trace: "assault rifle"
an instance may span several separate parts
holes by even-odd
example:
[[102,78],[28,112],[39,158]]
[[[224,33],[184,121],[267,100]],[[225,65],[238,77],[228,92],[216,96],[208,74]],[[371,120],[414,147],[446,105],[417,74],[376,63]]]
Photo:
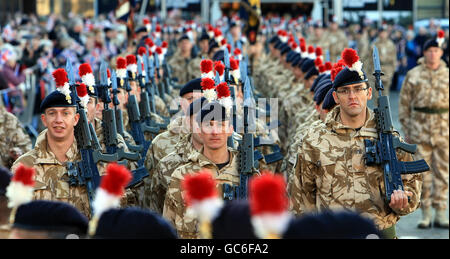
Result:
[[79,120],[74,130],[78,149],[81,155],[81,160],[74,162],[67,162],[67,166],[69,179],[69,184],[72,186],[86,186],[88,196],[89,200],[91,213],[93,213],[92,203],[95,196],[95,191],[100,183],[100,175],[97,166],[97,162],[110,162],[117,161],[117,154],[102,154],[100,145],[97,138],[93,125],[88,121],[86,112],[80,102],[77,92],[72,65],[69,58],[66,63],[66,69],[68,76],[72,102],[76,102],[76,106],[77,112],[80,116]]
[[401,142],[398,137],[394,136],[394,132],[389,101],[388,97],[382,94],[384,87],[381,80],[382,75],[379,57],[377,48],[374,45],[373,52],[373,57],[375,82],[375,86],[379,93],[377,108],[374,109],[377,127],[378,139],[374,140],[365,139],[365,162],[367,166],[374,166],[379,165],[383,168],[385,188],[385,202],[389,205],[391,197],[394,190],[404,190],[403,183],[401,177],[402,174],[411,174],[424,172],[430,169],[427,163],[423,159],[411,162],[404,162],[398,161],[396,150],[398,148],[412,154],[416,152],[417,146]]

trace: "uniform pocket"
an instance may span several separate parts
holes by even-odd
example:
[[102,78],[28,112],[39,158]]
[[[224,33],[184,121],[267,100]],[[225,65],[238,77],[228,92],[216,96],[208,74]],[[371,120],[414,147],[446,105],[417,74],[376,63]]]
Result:
[[68,199],[70,196],[70,190],[69,183],[64,181],[59,181],[55,183],[55,190],[56,196],[54,196],[58,199]]

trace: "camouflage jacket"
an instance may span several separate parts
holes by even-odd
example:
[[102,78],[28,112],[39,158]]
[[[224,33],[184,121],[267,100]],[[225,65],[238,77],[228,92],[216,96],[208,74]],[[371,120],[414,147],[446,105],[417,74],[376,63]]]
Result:
[[409,71],[404,79],[400,94],[399,119],[406,136],[412,141],[416,143],[436,143],[446,138],[448,142],[449,134],[449,113],[435,114],[431,114],[415,111],[414,108],[430,108],[435,109],[444,108],[449,109],[449,69],[441,59],[441,63],[438,69],[434,71],[426,67],[423,58],[420,58],[418,66]]
[[[188,69],[185,68],[189,65],[188,64],[190,59],[185,58],[182,56],[180,51],[176,51],[172,57],[168,62],[169,67],[170,66],[172,74],[174,77],[178,78],[178,84],[184,85],[185,84],[189,81],[188,76]],[[200,69],[199,66],[198,69]]]
[[[68,182],[69,178],[66,167],[66,162],[62,163],[57,160],[55,155],[50,149],[47,143],[47,129],[44,129],[39,135],[36,141],[35,148],[18,158],[13,165],[12,170],[13,173],[20,163],[35,169],[35,183],[34,200],[52,200],[66,202],[76,207],[82,213],[88,217],[90,217],[90,207],[86,187],[82,186],[70,186]],[[67,162],[73,162],[81,160],[81,156],[77,148],[76,139],[66,154],[67,158]]]
[[32,149],[32,145],[31,140],[23,128],[17,117],[10,113],[6,111],[3,105],[0,105],[0,137],[1,135],[0,144],[0,164],[9,169],[12,165],[14,161],[12,157],[10,156],[10,152],[14,152],[20,155],[24,154]]
[[[316,127],[309,129],[303,138],[303,142],[295,169],[294,182],[290,190],[292,209],[299,214],[314,210],[335,209],[343,209],[354,210],[374,220],[379,229],[387,229],[396,223],[400,217],[408,214],[416,210],[420,202],[422,179],[422,174],[401,175],[405,189],[413,193],[408,207],[400,210],[393,210],[384,202],[385,191],[382,168],[378,166],[366,166],[364,160],[364,139],[374,139],[378,137],[376,130],[376,123],[373,112],[367,108],[367,118],[363,127],[357,131],[342,124],[340,117],[340,110],[338,105],[328,114],[324,124],[320,124]],[[397,156],[400,161],[412,161],[411,155],[402,151],[397,151]]]
[[168,125],[168,130],[164,132],[159,134],[154,138],[150,147],[147,153],[145,161],[145,166],[149,172],[149,176],[144,179],[144,186],[145,191],[143,207],[147,208],[151,208],[155,209],[152,204],[155,204],[152,200],[153,195],[152,194],[151,184],[153,175],[156,173],[156,166],[160,161],[162,159],[171,152],[175,151],[175,147],[182,137],[189,134],[187,128],[183,125],[184,117],[179,117],[174,120]]
[[191,140],[192,134],[188,134],[180,138],[179,142],[175,146],[175,150],[167,155],[163,158],[157,163],[156,168],[153,172],[151,182],[151,201],[150,208],[159,213],[162,214],[165,196],[170,182],[171,176],[175,169],[184,164],[188,163],[188,157],[193,153],[197,151],[192,144]]
[[199,234],[196,217],[188,213],[183,198],[183,194],[181,188],[181,183],[186,174],[194,173],[205,168],[210,170],[213,174],[213,178],[217,180],[219,197],[223,197],[222,184],[226,183],[235,185],[239,185],[238,160],[237,151],[229,148],[230,156],[230,162],[226,166],[219,170],[217,166],[202,154],[204,150],[190,154],[188,158],[189,162],[179,167],[173,172],[166,197],[164,202],[163,215],[166,219],[174,225],[180,238],[186,239],[187,238],[192,239],[199,238]]
[[184,117],[182,116],[171,121],[168,127],[167,131],[159,134],[153,139],[152,144],[148,150],[145,164],[147,169],[150,170],[164,157],[168,154],[174,151],[175,145],[183,135],[189,134],[188,130],[184,124]]
[[[335,32],[329,31],[327,34],[327,39],[329,46],[330,61],[334,63],[335,62],[337,61],[337,57],[340,57],[341,53],[344,49],[348,47],[348,40],[345,34],[342,30],[339,30]],[[325,48],[324,50],[324,58],[325,56]]]

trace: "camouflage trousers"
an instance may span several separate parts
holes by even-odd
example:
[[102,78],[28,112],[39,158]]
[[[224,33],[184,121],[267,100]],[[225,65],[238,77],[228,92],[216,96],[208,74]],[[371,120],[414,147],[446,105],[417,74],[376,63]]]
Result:
[[436,209],[446,209],[447,207],[449,180],[449,144],[448,139],[433,146],[426,143],[418,144],[418,154],[427,162],[430,167],[430,171],[424,172],[421,200],[421,205],[422,209],[432,207]]

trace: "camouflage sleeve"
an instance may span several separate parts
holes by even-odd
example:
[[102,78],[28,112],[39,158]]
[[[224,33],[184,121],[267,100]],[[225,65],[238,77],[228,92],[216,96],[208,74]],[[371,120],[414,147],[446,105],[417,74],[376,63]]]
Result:
[[168,110],[165,104],[165,103],[160,97],[156,96],[155,96],[155,106],[157,113],[163,115],[161,116],[169,117],[170,115]]
[[410,81],[411,74],[412,73],[408,72],[403,82],[400,93],[399,108],[399,115],[398,115],[400,123],[401,123],[404,134],[408,137],[409,137],[410,127],[409,129],[410,122],[409,124],[411,113],[411,103],[413,99],[413,95],[411,82]]
[[165,199],[164,198],[163,212],[162,216],[168,220],[178,231],[177,222],[183,217],[184,207],[181,190],[181,180],[177,178],[173,178],[171,182],[167,191]]
[[160,161],[152,172],[151,179],[151,188],[150,186],[151,191],[150,196],[151,206],[153,210],[159,213],[163,213],[164,202],[167,186],[164,186],[162,182],[164,177],[162,174],[164,165],[163,165]]
[[300,213],[302,213],[316,210],[316,183],[315,178],[319,173],[316,165],[306,159],[305,152],[307,152],[311,149],[307,148],[309,144],[304,142],[298,156],[296,164],[294,168],[294,176],[298,181],[299,191],[300,195],[299,200]]

